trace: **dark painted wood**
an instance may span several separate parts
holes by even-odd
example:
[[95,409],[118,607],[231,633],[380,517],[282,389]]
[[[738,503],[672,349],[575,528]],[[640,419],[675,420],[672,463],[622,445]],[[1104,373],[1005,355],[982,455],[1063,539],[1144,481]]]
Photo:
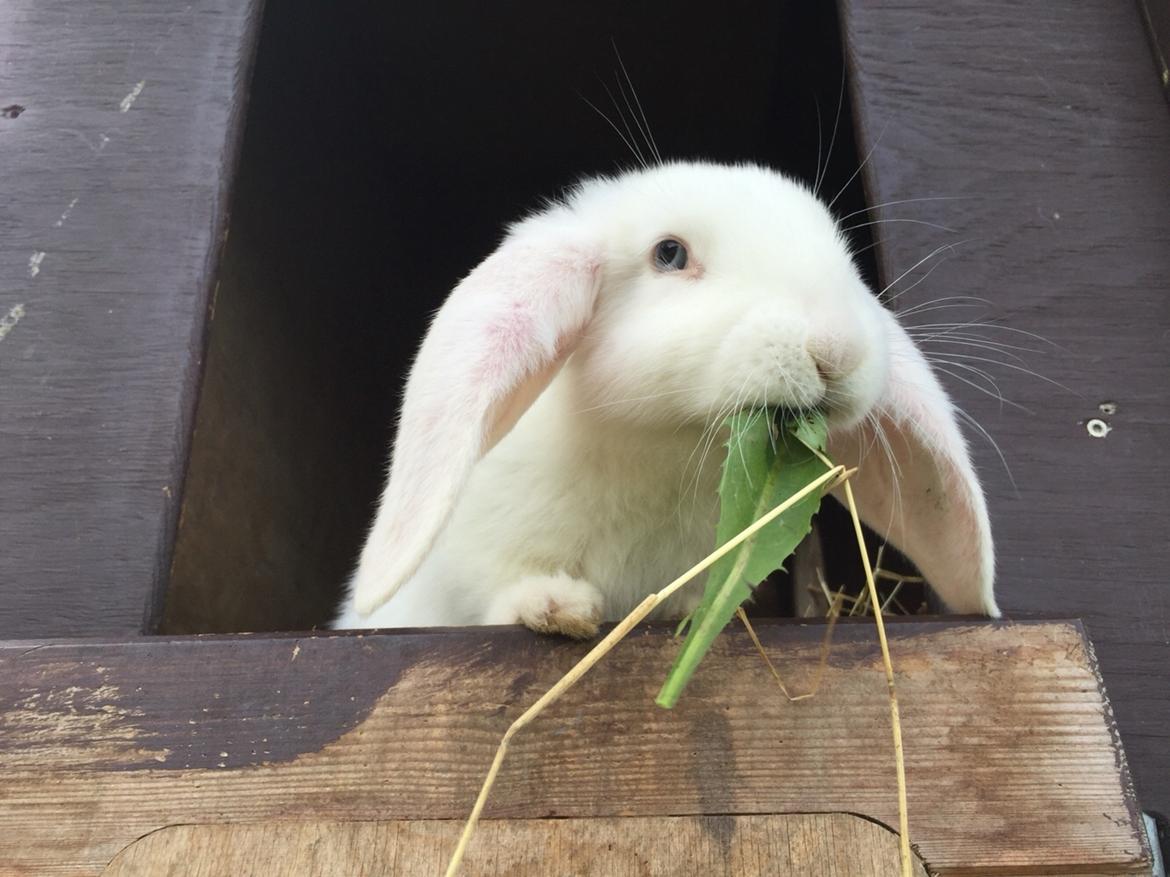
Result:
[[[974,0],[951,5],[919,0],[896,4],[853,0],[842,4],[863,151],[873,150],[865,171],[872,204],[914,198],[961,197],[874,209],[874,219],[909,218],[951,226],[954,233],[903,222],[883,226],[880,262],[887,281],[897,277],[942,243],[964,240],[924,283],[897,300],[902,308],[943,296],[964,295],[989,298],[991,320],[1050,339],[1058,349],[997,329],[976,330],[987,337],[1044,351],[1022,354],[1028,367],[1068,387],[1067,391],[1017,370],[971,361],[993,374],[1004,396],[1030,411],[1007,408],[966,384],[948,380],[960,404],[995,437],[1011,468],[1016,488],[987,440],[974,434],[975,454],[986,481],[997,540],[1000,604],[1009,616],[1022,611],[1059,612],[1083,617],[1096,647],[1144,807],[1170,811],[1170,575],[1170,543],[1166,534],[1170,473],[1170,335],[1170,116],[1151,68],[1138,6],[1109,0],[1071,4]],[[910,324],[979,318],[980,311],[952,310],[909,316]],[[1085,421],[1100,417],[1113,428],[1104,439],[1089,436]],[[975,355],[1003,359],[983,349],[968,348]],[[935,344],[936,354],[964,348]],[[978,381],[977,374],[952,368],[961,376]]]
[[156,612],[157,590],[168,568],[203,345],[204,316],[225,221],[225,209],[258,14],[259,0],[200,0],[186,4],[101,0],[18,0],[0,5],[0,180],[5,193],[0,208],[0,523],[4,557],[0,571],[0,631],[9,636],[140,632]]

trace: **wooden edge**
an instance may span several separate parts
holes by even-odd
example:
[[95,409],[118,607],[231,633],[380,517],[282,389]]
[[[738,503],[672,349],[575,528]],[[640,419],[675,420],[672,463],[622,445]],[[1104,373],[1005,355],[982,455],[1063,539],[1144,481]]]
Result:
[[[568,873],[612,877],[683,873],[724,874],[768,874],[777,877],[809,877],[847,874],[853,877],[886,877],[899,871],[898,835],[882,823],[849,813],[802,814],[492,820],[483,822],[460,871],[464,875],[524,875]],[[344,874],[356,877],[387,873],[420,875],[438,873],[454,847],[461,825],[449,820],[329,821],[234,824],[170,825],[145,835],[121,850],[103,870],[104,877],[141,877],[194,871],[203,877],[270,874],[275,860],[285,873]],[[926,865],[916,855],[913,864],[915,877],[928,877]]]
[[[174,634],[74,637],[0,638],[0,658],[6,657],[5,652],[26,652],[55,647],[94,647],[131,644],[162,644],[172,642],[221,642],[270,640],[277,641],[309,638],[349,638],[380,637],[393,638],[430,637],[481,642],[487,637],[529,635],[552,644],[566,642],[560,638],[531,634],[520,625],[485,625],[479,626],[348,629],[344,630],[314,629],[299,631],[246,632],[203,634]],[[1039,613],[1030,613],[1009,618],[991,619],[981,616],[943,615],[885,616],[886,626],[908,628],[907,632],[934,632],[976,624],[999,628],[1027,625],[1067,625],[1084,634],[1082,619]],[[784,618],[753,618],[753,625],[758,629],[801,627],[825,627],[829,620],[824,618]],[[631,634],[661,631],[674,632],[676,622],[648,621],[639,625]],[[842,616],[834,622],[839,626],[861,625],[872,627],[872,617]],[[598,637],[613,628],[614,624],[602,624]]]
[[1085,651],[1087,664],[1097,682],[1098,692],[1101,700],[1106,728],[1112,739],[1117,763],[1117,770],[1124,794],[1125,802],[1131,824],[1137,829],[1135,833],[1141,846],[1141,856],[1153,862],[1153,855],[1148,834],[1143,829],[1144,821],[1137,797],[1137,793],[1123,745],[1110,699],[1107,692],[1094,646],[1083,623],[1078,625]]
[[212,218],[212,245],[208,250],[199,277],[202,305],[193,321],[190,353],[182,379],[180,421],[176,424],[173,457],[174,500],[166,505],[153,583],[143,609],[142,633],[149,634],[157,630],[162,618],[173,562],[176,541],[181,519],[201,388],[210,337],[211,317],[214,311],[219,272],[230,225],[229,204],[240,163],[251,83],[257,55],[264,0],[253,0],[251,13],[246,16],[245,30],[241,36],[236,87],[224,140],[215,214]]

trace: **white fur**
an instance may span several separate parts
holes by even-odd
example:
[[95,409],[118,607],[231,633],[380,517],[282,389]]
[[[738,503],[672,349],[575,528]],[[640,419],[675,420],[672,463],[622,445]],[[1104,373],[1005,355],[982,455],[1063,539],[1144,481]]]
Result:
[[[564,200],[513,226],[499,250],[457,287],[437,316],[412,368],[386,491],[336,627],[390,627],[518,622],[579,635],[599,618],[615,620],[713,548],[721,448],[706,453],[704,428],[734,408],[754,405],[827,406],[833,451],[874,477],[858,480],[859,503],[868,522],[903,544],[955,609],[994,613],[990,534],[985,504],[945,394],[904,332],[865,287],[831,215],[806,188],[764,167],[677,163],[583,183]],[[652,266],[653,247],[666,236],[685,242],[690,260],[685,271],[662,273]],[[866,415],[888,432],[906,489],[897,492]],[[703,585],[698,581],[659,613],[677,617],[695,603]]]

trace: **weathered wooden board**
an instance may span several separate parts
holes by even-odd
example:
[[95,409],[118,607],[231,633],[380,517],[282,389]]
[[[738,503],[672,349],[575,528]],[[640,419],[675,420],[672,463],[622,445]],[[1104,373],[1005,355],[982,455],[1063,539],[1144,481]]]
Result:
[[[967,0],[963,2],[850,0],[842,4],[862,154],[872,150],[865,172],[872,204],[949,196],[960,200],[894,204],[874,210],[874,219],[912,219],[950,226],[954,234],[906,221],[880,226],[883,273],[890,282],[941,244],[963,240],[926,281],[896,301],[902,307],[956,294],[988,298],[991,317],[1007,326],[1045,336],[1061,350],[995,329],[974,332],[1004,342],[1047,352],[1022,354],[1024,365],[1070,388],[1069,393],[1012,367],[1014,361],[996,352],[951,344],[927,344],[935,356],[962,351],[1010,363],[1001,368],[977,359],[965,364],[990,371],[1004,396],[1030,410],[1015,410],[945,375],[961,405],[993,435],[1012,469],[1014,488],[994,449],[972,429],[973,444],[987,487],[997,543],[998,594],[1005,613],[1056,612],[1084,618],[1097,650],[1144,807],[1170,812],[1170,585],[1170,541],[1165,536],[1170,478],[1170,347],[1166,336],[1170,315],[1170,115],[1153,71],[1138,4],[1103,0],[1065,4],[1011,0]],[[980,319],[980,308],[911,314],[911,325]],[[1095,416],[1107,420],[1113,429],[1103,440],[1089,436],[1084,423]],[[943,363],[961,379],[981,383],[978,373]],[[1100,403],[1114,403],[1115,414],[1101,414]]]
[[0,526],[4,541],[4,562],[0,577],[0,632],[7,636],[138,633],[157,611],[157,590],[168,568],[203,345],[202,329],[225,220],[224,214],[258,13],[259,0],[201,0],[180,4],[135,0],[13,0],[0,5],[0,155],[3,203],[0,207]]
[[[538,638],[523,631],[491,630],[334,636],[161,638],[109,643],[9,644],[0,649],[0,860],[14,873],[96,874],[127,844],[157,829],[179,823],[464,819],[505,727],[584,652],[586,645]],[[515,741],[486,811],[488,819],[849,812],[896,826],[897,808],[884,676],[870,624],[840,624],[823,685],[816,697],[793,704],[782,698],[747,637],[737,630],[721,638],[676,711],[662,711],[652,700],[678,646],[663,628],[643,628]],[[944,875],[1142,873],[1144,849],[1120,751],[1090,651],[1079,627],[1071,622],[972,625],[917,622],[891,626],[907,758],[911,836],[927,865]],[[801,689],[816,669],[822,626],[768,623],[759,632],[792,689]]]
[[[529,877],[570,874],[585,877],[654,877],[660,875],[771,875],[775,877],[888,877],[901,872],[897,834],[860,816],[839,813],[756,816],[714,816],[502,820],[482,822],[459,872],[466,877]],[[275,872],[293,875],[441,875],[463,827],[455,821],[274,823],[170,827],[146,836],[119,853],[102,874],[108,877],[264,877]],[[915,875],[927,876],[920,860],[915,860]]]

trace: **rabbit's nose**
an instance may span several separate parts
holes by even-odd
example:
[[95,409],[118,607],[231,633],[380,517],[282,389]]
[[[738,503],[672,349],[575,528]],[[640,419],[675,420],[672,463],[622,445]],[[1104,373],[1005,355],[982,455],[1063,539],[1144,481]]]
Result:
[[809,339],[806,348],[813,361],[818,375],[826,384],[838,381],[851,375],[861,365],[862,355],[859,345],[838,334],[829,334]]

